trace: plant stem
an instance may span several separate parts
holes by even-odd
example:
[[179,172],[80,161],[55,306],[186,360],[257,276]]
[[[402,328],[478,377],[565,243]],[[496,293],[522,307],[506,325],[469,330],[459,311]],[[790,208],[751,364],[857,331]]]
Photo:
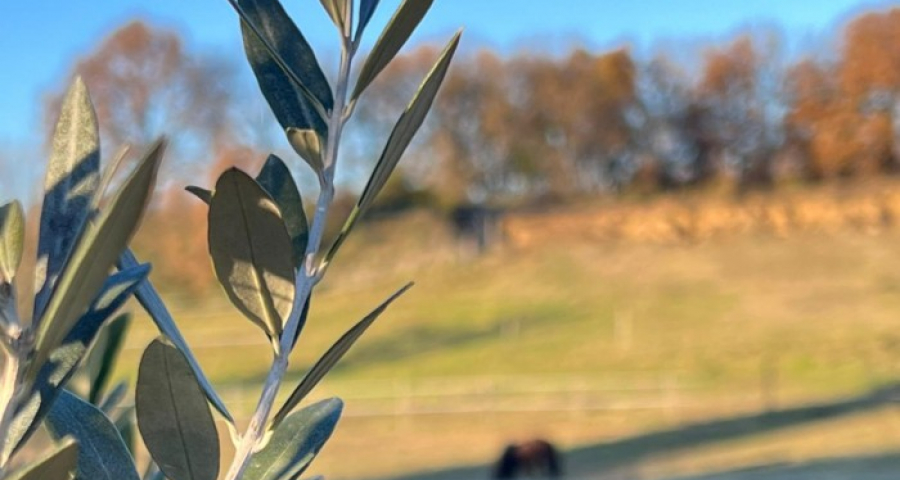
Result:
[[231,465],[225,480],[239,480],[248,466],[251,457],[265,436],[266,426],[280,386],[287,369],[294,340],[300,326],[300,317],[313,289],[320,279],[316,261],[324,232],[326,220],[334,195],[334,176],[336,163],[343,126],[345,122],[344,111],[348,89],[351,63],[354,50],[350,45],[349,41],[345,36],[342,50],[340,70],[335,90],[335,104],[328,118],[329,134],[325,150],[323,179],[311,227],[303,266],[298,273],[295,285],[295,294],[291,312],[280,339],[280,348],[267,375],[257,407],[245,432],[242,436]]
[[14,445],[7,445],[11,431],[11,423],[15,416],[17,391],[19,386],[20,370],[21,365],[17,351],[7,345],[3,345],[2,350],[5,357],[3,366],[2,377],[0,377],[0,479],[4,476],[5,469]]

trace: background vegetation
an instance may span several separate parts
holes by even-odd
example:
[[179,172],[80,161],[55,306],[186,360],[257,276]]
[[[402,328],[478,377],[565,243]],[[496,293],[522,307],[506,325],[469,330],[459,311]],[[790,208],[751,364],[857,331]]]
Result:
[[[900,372],[898,214],[900,51],[900,8],[851,18],[818,52],[788,52],[778,31],[751,31],[705,47],[692,59],[665,50],[647,54],[625,48],[603,52],[578,49],[550,54],[462,51],[404,168],[386,189],[359,238],[349,241],[332,277],[351,280],[339,288],[325,282],[312,310],[316,323],[290,374],[295,379],[366,306],[382,299],[371,285],[415,278],[419,287],[336,370],[317,395],[347,398],[346,419],[316,466],[331,478],[371,478],[489,461],[510,438],[543,434],[569,448],[581,447],[582,472],[654,478],[791,462],[860,479],[870,469],[896,470],[900,436],[896,412],[884,398],[816,423],[788,420],[790,431],[760,419],[761,431],[743,432],[710,444],[684,433],[689,449],[657,448],[649,432],[676,429],[695,422],[861,397],[892,387]],[[120,28],[72,67],[92,89],[105,144],[144,143],[173,126],[183,133],[172,144],[170,179],[145,219],[134,248],[155,266],[153,273],[212,381],[222,384],[236,415],[248,415],[254,406],[242,386],[263,376],[269,360],[264,340],[250,335],[252,326],[231,319],[206,258],[206,206],[180,191],[186,183],[213,184],[211,173],[260,161],[273,143],[273,118],[238,113],[241,76],[229,59],[190,50],[178,33],[137,20]],[[348,131],[346,186],[357,186],[370,152],[377,150],[438,50],[426,45],[399,58],[375,84]],[[498,225],[505,239],[485,255],[471,256],[448,221],[454,208],[473,203],[507,211]],[[136,321],[117,375],[133,379],[140,350],[156,333],[149,321]],[[647,441],[626,445],[636,458],[615,464],[591,449],[631,438]],[[47,93],[47,118],[55,118],[62,90]],[[335,208],[349,212],[355,200],[339,194]],[[366,465],[345,460],[364,451]],[[300,185],[306,196],[316,192],[316,185]]]

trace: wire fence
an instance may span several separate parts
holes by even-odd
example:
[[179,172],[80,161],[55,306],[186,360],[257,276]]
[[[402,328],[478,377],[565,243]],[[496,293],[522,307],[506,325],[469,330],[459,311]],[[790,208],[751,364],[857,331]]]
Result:
[[[692,388],[679,381],[677,372],[620,375],[612,380],[610,374],[601,378],[574,374],[425,377],[410,379],[361,380],[325,382],[315,390],[314,399],[339,396],[352,406],[344,414],[351,417],[376,417],[489,413],[556,412],[643,410],[662,410],[674,413],[682,406],[685,391]],[[235,415],[241,417],[251,414],[256,401],[255,390],[230,387],[221,392]]]

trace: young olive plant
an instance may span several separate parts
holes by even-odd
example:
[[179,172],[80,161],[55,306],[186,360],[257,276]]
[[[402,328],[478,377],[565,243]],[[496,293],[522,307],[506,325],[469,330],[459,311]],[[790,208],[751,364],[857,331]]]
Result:
[[[152,287],[144,281],[135,292],[164,334],[144,351],[139,370],[136,397],[137,421],[144,443],[163,475],[171,480],[215,480],[219,473],[219,440],[207,402],[211,403],[227,423],[236,450],[225,480],[291,480],[299,477],[329,438],[344,407],[339,399],[329,399],[298,409],[303,400],[384,310],[413,284],[402,286],[337,340],[310,369],[276,410],[276,397],[288,368],[290,355],[307,320],[312,295],[341,246],[382,189],[429,112],[459,42],[459,32],[448,42],[394,127],[355,206],[333,243],[323,248],[323,234],[335,190],[334,182],[343,130],[362,94],[405,44],[432,4],[431,0],[403,0],[352,80],[353,63],[365,30],[378,6],[378,0],[320,0],[339,33],[341,52],[339,68],[333,88],[320,67],[316,55],[278,0],[228,0],[240,21],[246,56],[263,94],[291,146],[316,177],[320,188],[312,217],[308,220],[291,169],[278,157],[271,154],[254,177],[234,167],[220,174],[213,189],[191,186],[186,189],[208,204],[208,244],[216,276],[233,306],[266,333],[274,357],[254,412],[245,429],[240,433],[230,414],[202,373]],[[129,269],[138,263],[127,254],[119,266]]]
[[[53,139],[40,222],[34,305],[31,322],[22,321],[16,305],[16,275],[24,250],[24,212],[17,201],[0,206],[0,349],[4,358],[0,379],[0,478],[19,480],[139,480],[216,480],[219,476],[219,440],[209,405],[226,421],[236,450],[226,480],[294,480],[300,476],[330,436],[343,410],[340,399],[327,399],[299,409],[300,403],[382,312],[412,285],[407,283],[352,327],[315,363],[274,413],[276,396],[288,367],[289,357],[307,319],[312,294],[343,243],[381,190],[430,109],[459,41],[459,33],[451,39],[396,124],[357,203],[330,247],[322,248],[324,226],[334,194],[334,180],[342,131],[362,93],[399,51],[431,6],[431,0],[404,0],[370,51],[350,90],[353,61],[378,0],[321,0],[341,36],[341,64],[333,90],[305,39],[277,0],[228,0],[240,18],[246,54],[263,93],[293,148],[315,174],[321,187],[312,219],[308,221],[291,171],[282,160],[271,154],[255,178],[233,167],[220,175],[213,190],[187,187],[209,205],[209,250],[218,279],[235,307],[265,332],[273,349],[273,362],[247,429],[239,433],[231,414],[204,374],[155,288],[147,278],[150,266],[140,263],[127,246],[150,196],[165,144],[162,139],[151,146],[112,195],[104,195],[125,153],[118,155],[101,173],[98,125],[86,86],[77,78],[66,95]],[[162,334],[146,348],[140,361],[134,406],[138,430],[153,460],[140,476],[131,453],[134,430],[130,408],[121,405],[126,389],[121,383],[107,392],[106,386],[128,319],[114,314],[134,294]],[[11,460],[41,424],[57,444],[38,461],[11,471]]]
[[[17,200],[0,206],[0,350],[4,359],[0,379],[0,478],[20,480],[87,478],[112,478],[92,475],[97,469],[118,474],[117,465],[126,465],[124,479],[132,462],[120,430],[128,431],[128,410],[118,408],[126,390],[122,384],[105,393],[112,363],[128,320],[114,314],[148,276],[150,266],[136,263],[111,274],[121,252],[125,250],[149,199],[165,144],[161,140],[151,146],[112,195],[104,194],[123,155],[119,155],[101,174],[99,133],[96,116],[84,83],[77,77],[65,96],[52,140],[51,154],[45,178],[37,250],[34,303],[30,322],[21,317],[17,305],[17,273],[23,254],[25,223],[23,208]],[[11,471],[11,461],[42,423],[58,443],[50,452],[35,462]],[[88,383],[84,399],[64,389],[84,362]],[[92,343],[96,348],[87,357]]]

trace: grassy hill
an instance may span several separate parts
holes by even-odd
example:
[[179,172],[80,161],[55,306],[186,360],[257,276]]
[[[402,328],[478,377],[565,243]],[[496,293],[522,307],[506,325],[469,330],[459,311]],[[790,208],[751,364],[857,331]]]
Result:
[[[347,416],[317,469],[331,478],[373,477],[490,459],[510,437],[545,434],[570,447],[717,416],[740,414],[859,393],[900,378],[900,232],[799,234],[780,239],[769,235],[744,235],[685,245],[661,245],[563,238],[525,248],[501,246],[480,257],[461,251],[444,225],[426,213],[369,224],[348,246],[313,299],[313,310],[292,369],[297,377],[342,332],[408,279],[417,286],[390,308],[317,393],[348,398]],[[175,314],[213,381],[220,385],[239,417],[252,411],[256,386],[270,362],[263,335],[236,314],[223,297],[197,301],[168,292]],[[121,375],[132,375],[140,350],[156,333],[148,320],[138,319],[120,367]],[[872,419],[842,425],[837,435],[871,439],[854,448],[880,448],[900,442],[859,435]],[[728,465],[752,464],[764,454],[750,445],[748,454],[729,459]],[[843,452],[808,448],[800,440],[804,457]]]

